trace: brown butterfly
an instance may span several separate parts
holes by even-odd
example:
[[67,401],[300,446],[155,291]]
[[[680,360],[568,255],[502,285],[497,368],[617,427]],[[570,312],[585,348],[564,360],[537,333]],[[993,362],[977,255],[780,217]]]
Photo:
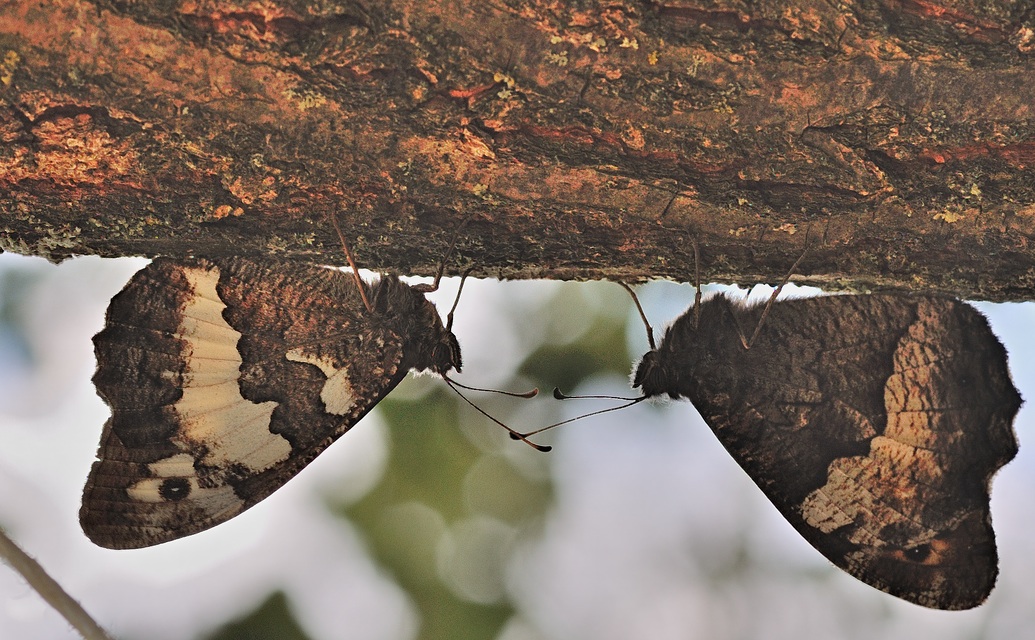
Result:
[[80,521],[85,532],[96,544],[111,548],[145,547],[189,535],[225,521],[270,495],[363,417],[414,368],[443,375],[462,366],[456,338],[424,295],[427,288],[412,287],[390,274],[370,284],[341,271],[276,261],[177,259],[159,258],[137,273],[109,305],[105,328],[94,337],[98,367],[93,383],[112,411],[84,492]]
[[[690,400],[727,450],[800,534],[835,565],[870,585],[911,602],[936,609],[967,609],[981,604],[992,590],[998,573],[996,548],[989,508],[989,489],[992,476],[1016,455],[1018,445],[1011,425],[1022,401],[1009,376],[1006,353],[983,316],[971,306],[951,298],[921,295],[882,294],[833,296],[777,301],[764,306],[741,304],[718,294],[677,319],[656,347],[643,356],[633,378],[645,398],[666,395]],[[744,327],[758,327],[751,341],[744,338]]]

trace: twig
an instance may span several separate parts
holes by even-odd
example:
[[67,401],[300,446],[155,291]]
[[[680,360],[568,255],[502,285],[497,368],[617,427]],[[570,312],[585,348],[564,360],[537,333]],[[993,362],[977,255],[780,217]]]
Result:
[[67,620],[82,636],[86,640],[112,640],[111,636],[106,633],[89,615],[44,569],[39,563],[24,552],[9,538],[4,530],[0,527],[0,557],[22,576],[35,591]]

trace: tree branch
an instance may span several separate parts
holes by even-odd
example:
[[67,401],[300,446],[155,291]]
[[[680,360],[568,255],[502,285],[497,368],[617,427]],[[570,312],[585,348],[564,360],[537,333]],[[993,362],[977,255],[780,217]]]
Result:
[[901,287],[996,299],[1029,299],[1035,279],[1035,184],[1031,105],[1035,103],[1035,16],[1030,3],[876,0],[844,6],[822,2],[707,3],[498,2],[434,3],[401,0],[327,5],[200,3],[176,4],[98,2],[92,12],[73,2],[7,2],[0,10],[0,231],[5,249],[60,259],[71,254],[270,255],[341,264],[342,256],[324,214],[337,214],[363,266],[431,274],[460,220],[470,220],[458,245],[460,261],[476,264],[475,276],[692,280],[689,236],[698,238],[707,280],[776,281],[801,252],[805,228],[817,239],[800,268],[810,281],[829,287]]
[[4,530],[0,527],[0,557],[24,578],[29,585],[79,632],[85,640],[111,640],[111,638],[90,616],[46,571],[41,565],[23,551],[9,538]]

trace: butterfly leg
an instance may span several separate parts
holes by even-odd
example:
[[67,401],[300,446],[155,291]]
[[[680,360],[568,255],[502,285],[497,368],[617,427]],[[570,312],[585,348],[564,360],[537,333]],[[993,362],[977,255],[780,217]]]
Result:
[[448,332],[452,330],[453,321],[454,317],[454,313],[458,305],[461,293],[466,279],[474,268],[472,265],[462,274],[461,279],[454,302],[447,315],[446,331]]
[[767,302],[751,337],[747,339],[738,324],[737,329],[743,347],[746,350],[750,349],[752,345],[757,338],[764,323],[770,311],[772,306],[796,269],[808,251],[809,246],[807,230],[805,240],[805,247],[800,255],[788,271],[782,281],[774,291]]
[[332,213],[328,212],[328,216],[338,236],[357,287],[364,305],[369,313],[373,308],[368,298],[366,290],[367,288],[359,274],[357,266],[353,256],[335,215]]
[[[444,271],[446,263],[453,251],[460,233],[467,224],[471,217],[469,216],[462,220],[454,232],[451,242],[447,250],[439,264],[435,278],[431,284],[422,284],[414,285],[415,289],[423,293],[433,292],[438,290]],[[464,275],[465,278],[473,268],[472,266]],[[454,310],[456,305],[454,303]]]

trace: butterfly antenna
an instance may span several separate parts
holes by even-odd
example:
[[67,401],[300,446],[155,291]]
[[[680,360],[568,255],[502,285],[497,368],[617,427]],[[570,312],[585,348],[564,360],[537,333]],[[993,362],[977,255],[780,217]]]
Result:
[[370,302],[366,292],[367,287],[358,273],[358,269],[352,253],[337,220],[336,216],[332,213],[328,212],[327,214],[337,234],[343,249],[364,305],[368,312],[372,312],[373,308]]
[[811,227],[806,230],[806,236],[804,242],[805,246],[802,252],[793,264],[781,282],[771,295],[765,306],[753,333],[749,340],[745,340],[743,333],[740,334],[740,338],[745,349],[749,349],[759,334],[764,322],[777,298],[807,253],[809,248],[809,234]]
[[627,403],[618,406],[602,409],[584,414],[555,423],[549,425],[526,433],[519,433],[511,432],[511,438],[518,440],[524,440],[527,438],[555,428],[564,425],[586,418],[614,411],[620,410],[639,403],[647,399],[647,396],[642,396],[635,398],[627,398],[618,396],[596,395],[574,396],[563,394],[557,387],[553,391],[553,395],[557,400],[578,399],[598,399],[619,400]]
[[[702,297],[701,287],[699,246],[696,235],[691,235],[687,233],[690,237],[692,243],[694,255],[695,288],[694,317],[694,329],[698,328],[700,316],[700,305]],[[676,231],[686,232],[685,228],[681,230],[667,226],[661,223],[669,213],[676,199],[682,195],[678,191],[673,193],[656,222],[665,229]],[[654,350],[653,339],[649,339],[651,349]],[[644,315],[641,309],[641,317]]]
[[618,282],[630,294],[646,330],[649,345],[651,351],[657,350],[656,349],[654,338],[654,332],[640,303],[637,296],[632,288],[627,284],[623,282]]
[[[443,377],[449,387],[463,400],[481,414],[496,424],[504,428],[510,435],[512,439],[523,441],[530,446],[540,452],[548,452],[553,448],[548,445],[540,445],[529,440],[527,434],[521,434],[488,413],[470,400],[460,391],[458,387],[474,390],[473,388],[461,385],[450,378],[443,375]],[[519,394],[512,394],[505,392],[499,392],[508,395],[513,395],[517,397],[525,397]],[[538,389],[537,391],[526,397],[531,397],[538,393]]]
[[512,392],[495,389],[475,387],[463,384],[452,378],[447,378],[450,382],[458,387],[466,390],[479,392],[494,393],[511,397],[526,399],[532,398],[538,395],[539,390],[536,388],[526,392]]

